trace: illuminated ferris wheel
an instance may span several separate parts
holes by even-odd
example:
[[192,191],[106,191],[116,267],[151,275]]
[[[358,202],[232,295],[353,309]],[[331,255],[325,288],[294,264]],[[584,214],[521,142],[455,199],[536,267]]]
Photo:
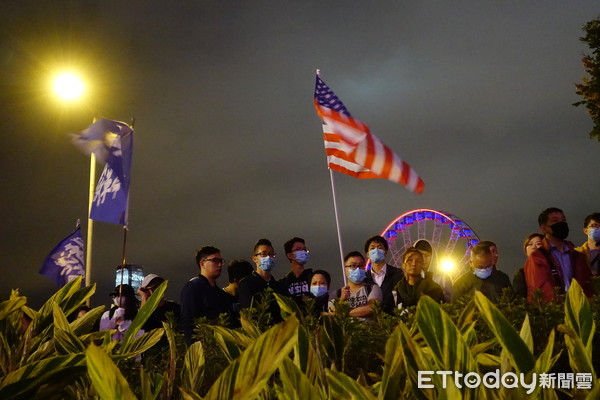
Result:
[[451,261],[454,265],[454,269],[445,271],[454,279],[464,272],[468,265],[468,261],[472,247],[480,241],[477,235],[464,221],[451,214],[429,209],[417,209],[402,214],[389,224],[381,235],[388,241],[392,264],[400,268],[402,264],[402,255],[407,248],[413,246],[418,239],[425,239],[430,243],[433,249],[435,263],[441,268],[444,261]]

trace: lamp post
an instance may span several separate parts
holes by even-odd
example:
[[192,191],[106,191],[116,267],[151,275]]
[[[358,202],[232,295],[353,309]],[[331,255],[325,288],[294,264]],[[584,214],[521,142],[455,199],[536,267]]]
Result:
[[[57,75],[54,79],[52,84],[55,95],[62,101],[68,103],[79,101],[84,94],[86,87],[84,83],[77,74],[70,72],[65,72]],[[89,190],[87,232],[86,238],[85,285],[87,286],[91,284],[92,252],[93,220],[89,218],[95,190],[96,157],[93,151],[90,156]]]

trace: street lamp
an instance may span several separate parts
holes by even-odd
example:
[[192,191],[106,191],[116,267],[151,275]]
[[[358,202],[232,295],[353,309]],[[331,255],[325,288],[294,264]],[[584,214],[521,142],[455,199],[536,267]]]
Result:
[[[76,74],[72,72],[63,72],[56,75],[52,82],[53,90],[56,96],[63,101],[68,102],[72,102],[81,99],[85,91],[85,85],[82,79]],[[87,223],[85,273],[85,286],[91,285],[92,253],[93,220],[90,217],[91,208],[94,196],[95,188],[96,164],[96,157],[93,151],[90,155],[89,189],[88,200],[88,219]]]
[[70,72],[59,73],[54,79],[53,82],[53,88],[55,93],[61,100],[66,101],[74,101],[79,99],[83,94],[85,90],[85,85],[83,81],[74,73]]

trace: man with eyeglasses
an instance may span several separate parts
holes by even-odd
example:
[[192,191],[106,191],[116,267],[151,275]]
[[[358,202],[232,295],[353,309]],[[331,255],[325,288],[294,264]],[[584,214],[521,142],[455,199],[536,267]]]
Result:
[[233,316],[233,297],[217,286],[216,281],[220,274],[225,262],[221,256],[221,252],[218,248],[211,246],[205,246],[198,250],[196,256],[196,262],[199,268],[199,276],[192,279],[184,286],[181,292],[181,327],[184,333],[187,344],[189,345],[194,341],[193,333],[196,318],[205,317],[210,321],[215,320],[223,313],[228,314],[230,318]]
[[585,255],[591,270],[592,276],[596,276],[600,275],[600,213],[592,213],[585,218],[583,231],[588,240],[579,247],[574,249]]
[[[282,285],[275,279],[271,272],[276,263],[276,255],[271,242],[267,239],[259,239],[256,243],[253,250],[252,260],[256,266],[256,270],[241,280],[238,285],[239,304],[242,309],[247,308],[254,307],[260,295],[269,288],[276,294],[286,295],[286,292]],[[271,298],[269,305],[269,311],[272,318],[272,322],[281,322],[280,310],[275,300]]]
[[291,265],[291,271],[279,281],[295,301],[300,302],[304,299],[310,297],[310,282],[312,275],[312,269],[306,269],[305,265],[309,260],[309,251],[303,238],[295,237],[284,243],[284,249],[287,257]]

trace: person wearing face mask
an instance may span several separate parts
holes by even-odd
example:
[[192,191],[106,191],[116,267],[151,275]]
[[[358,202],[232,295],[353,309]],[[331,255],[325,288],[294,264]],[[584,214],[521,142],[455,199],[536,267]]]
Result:
[[326,312],[328,311],[329,295],[329,291],[331,280],[330,274],[326,271],[322,270],[315,270],[311,278],[310,283],[310,298],[313,298],[315,301],[315,308],[318,313]]
[[[347,279],[347,286],[338,290],[338,298],[348,303],[350,308],[349,315],[363,320],[367,320],[373,315],[373,308],[377,302],[381,302],[383,298],[382,292],[379,286],[366,280],[365,264],[365,259],[360,252],[354,251],[347,254],[344,258],[344,268]],[[331,311],[335,312],[335,308],[331,300],[330,305]]]
[[574,245],[566,239],[569,233],[569,228],[563,211],[553,206],[543,211],[538,218],[540,229],[544,236],[541,247],[533,251],[528,257],[524,266],[524,270],[527,287],[528,300],[533,303],[533,293],[538,289],[542,291],[542,302],[548,302],[555,301],[555,287],[558,287],[560,292],[564,293],[569,289],[572,279],[576,279],[586,295],[590,297],[594,294],[591,285],[591,272],[585,256],[574,249]]
[[587,216],[584,221],[584,227],[583,231],[588,240],[579,247],[575,248],[575,250],[583,254],[588,261],[592,276],[600,276],[600,213],[594,213]]
[[439,303],[446,301],[442,287],[431,279],[431,274],[425,274],[424,278],[422,273],[425,263],[425,259],[422,251],[415,247],[409,247],[402,255],[404,276],[393,289],[396,293],[396,305],[400,308],[416,306],[420,298],[425,295],[429,296],[434,300]]
[[101,331],[115,328],[116,332],[112,337],[113,340],[121,340],[124,336],[132,321],[138,313],[138,301],[135,295],[134,289],[129,284],[123,284],[116,287],[114,291],[109,294],[113,300],[113,304],[110,309],[103,314],[101,318],[99,328]]
[[284,248],[287,258],[291,265],[291,269],[289,273],[282,278],[279,282],[288,292],[293,299],[299,303],[305,298],[309,297],[310,291],[310,279],[313,273],[312,269],[304,268],[309,260],[309,251],[303,238],[295,237],[284,243]]
[[402,269],[386,264],[385,260],[389,247],[388,242],[381,236],[377,235],[369,238],[365,243],[364,249],[371,263],[370,268],[366,273],[366,282],[369,284],[377,284],[381,289],[383,298],[382,302],[384,311],[391,313],[395,305],[393,293],[393,289],[398,282],[402,279],[403,275]]
[[[287,295],[287,291],[275,278],[272,274],[272,270],[276,265],[276,254],[270,240],[266,239],[259,239],[254,246],[252,256],[252,260],[256,266],[256,270],[244,278],[239,282],[237,291],[239,303],[242,309],[253,307],[259,296],[268,288],[272,289],[274,293],[282,295]],[[274,298],[270,300],[269,309],[273,322],[277,323],[282,321],[279,308]]]
[[453,286],[452,301],[455,301],[465,295],[479,291],[487,297],[491,302],[496,302],[505,288],[511,288],[511,284],[509,276],[495,268],[495,257],[492,250],[490,242],[478,242],[472,249],[470,257],[470,264],[473,270],[466,273],[459,277]]

